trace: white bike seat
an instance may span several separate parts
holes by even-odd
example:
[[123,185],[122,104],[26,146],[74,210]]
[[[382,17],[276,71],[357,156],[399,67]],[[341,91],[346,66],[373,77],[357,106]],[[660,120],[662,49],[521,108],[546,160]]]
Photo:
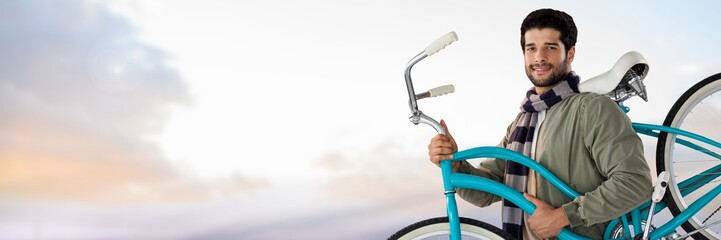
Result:
[[[584,81],[579,84],[579,92],[591,92],[603,95],[607,95],[617,101],[622,101],[631,97],[631,95],[640,95],[645,101],[646,99],[645,86],[641,89],[637,89],[637,92],[630,94],[629,89],[624,90],[624,86],[628,85],[629,86],[634,82],[633,78],[640,80],[637,84],[643,85],[641,82],[647,74],[649,69],[648,65],[644,57],[639,52],[631,51],[622,56],[609,71],[603,73],[597,76]],[[615,99],[620,98],[616,90],[623,90],[629,93],[630,95],[622,99]],[[628,75],[630,74],[635,75],[635,76]]]

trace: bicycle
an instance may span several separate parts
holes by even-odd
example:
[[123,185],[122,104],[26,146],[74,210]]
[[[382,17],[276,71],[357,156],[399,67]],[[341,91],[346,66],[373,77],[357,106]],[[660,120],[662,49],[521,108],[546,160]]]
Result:
[[[721,201],[710,204],[721,192],[721,179],[717,179],[721,174],[721,155],[718,151],[721,147],[720,141],[683,129],[692,129],[695,125],[709,126],[709,120],[721,120],[721,98],[713,94],[721,95],[721,72],[704,79],[687,90],[675,103],[667,115],[662,125],[632,122],[632,126],[637,133],[658,138],[656,159],[658,176],[651,199],[637,208],[609,222],[603,239],[683,239],[689,237],[696,239],[720,239],[721,223]],[[572,200],[580,195],[537,162],[515,151],[493,146],[483,146],[455,152],[452,159],[440,162],[447,212],[447,216],[427,219],[410,225],[393,234],[389,239],[433,239],[437,238],[464,239],[508,239],[512,237],[497,227],[481,221],[459,216],[455,195],[457,188],[469,188],[495,194],[514,203],[530,215],[535,211],[535,206],[523,197],[521,193],[501,183],[482,177],[452,172],[451,162],[479,158],[497,158],[518,162],[537,172]],[[581,82],[578,89],[605,95],[615,101],[624,112],[628,113],[630,109],[622,102],[637,95],[647,101],[646,89],[643,81],[650,68],[641,54],[633,51],[623,55],[610,70],[596,77]],[[444,85],[419,94],[415,93],[411,77],[411,69],[418,62],[438,52],[458,39],[456,32],[449,32],[432,43],[409,61],[405,69],[405,78],[411,113],[409,119],[415,125],[421,123],[429,125],[440,134],[445,134],[445,130],[437,121],[421,112],[418,107],[417,100],[449,94],[455,91],[453,85]],[[674,218],[658,227],[652,228],[653,216],[668,207]],[[587,239],[565,228],[557,237],[561,239]],[[675,230],[680,226],[687,232],[681,236]],[[721,139],[721,134],[711,132],[714,139]]]

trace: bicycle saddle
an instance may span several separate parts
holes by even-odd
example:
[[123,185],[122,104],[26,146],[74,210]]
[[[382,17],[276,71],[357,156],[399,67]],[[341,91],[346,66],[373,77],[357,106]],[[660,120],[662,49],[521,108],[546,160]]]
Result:
[[579,84],[579,92],[591,92],[607,96],[619,103],[637,95],[641,97],[644,101],[648,101],[645,86],[642,81],[648,73],[649,67],[644,57],[639,52],[631,51],[622,56],[610,70],[590,79],[586,80]]

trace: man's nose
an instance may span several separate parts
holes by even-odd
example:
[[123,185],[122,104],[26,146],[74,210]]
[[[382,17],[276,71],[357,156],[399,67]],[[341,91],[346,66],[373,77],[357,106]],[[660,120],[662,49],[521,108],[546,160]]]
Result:
[[547,61],[547,57],[545,49],[541,48],[536,51],[534,57],[534,62],[537,63],[542,63],[546,61]]

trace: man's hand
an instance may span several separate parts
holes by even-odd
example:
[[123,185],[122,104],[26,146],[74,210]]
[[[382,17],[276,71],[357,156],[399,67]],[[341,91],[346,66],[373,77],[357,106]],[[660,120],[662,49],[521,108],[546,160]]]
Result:
[[[428,145],[429,155],[430,160],[436,165],[440,167],[440,161],[449,159],[453,158],[451,154],[457,152],[458,148],[456,143],[453,137],[452,137],[444,120],[441,120],[441,124],[444,128],[446,132],[446,135],[439,134],[432,138],[430,144]],[[452,170],[456,171],[460,165],[460,162],[453,162],[452,166]]]
[[527,220],[528,226],[537,236],[544,238],[549,238],[558,235],[565,226],[569,225],[569,221],[563,209],[564,208],[555,208],[543,201],[533,196],[524,193],[524,197],[536,206],[535,212]]

